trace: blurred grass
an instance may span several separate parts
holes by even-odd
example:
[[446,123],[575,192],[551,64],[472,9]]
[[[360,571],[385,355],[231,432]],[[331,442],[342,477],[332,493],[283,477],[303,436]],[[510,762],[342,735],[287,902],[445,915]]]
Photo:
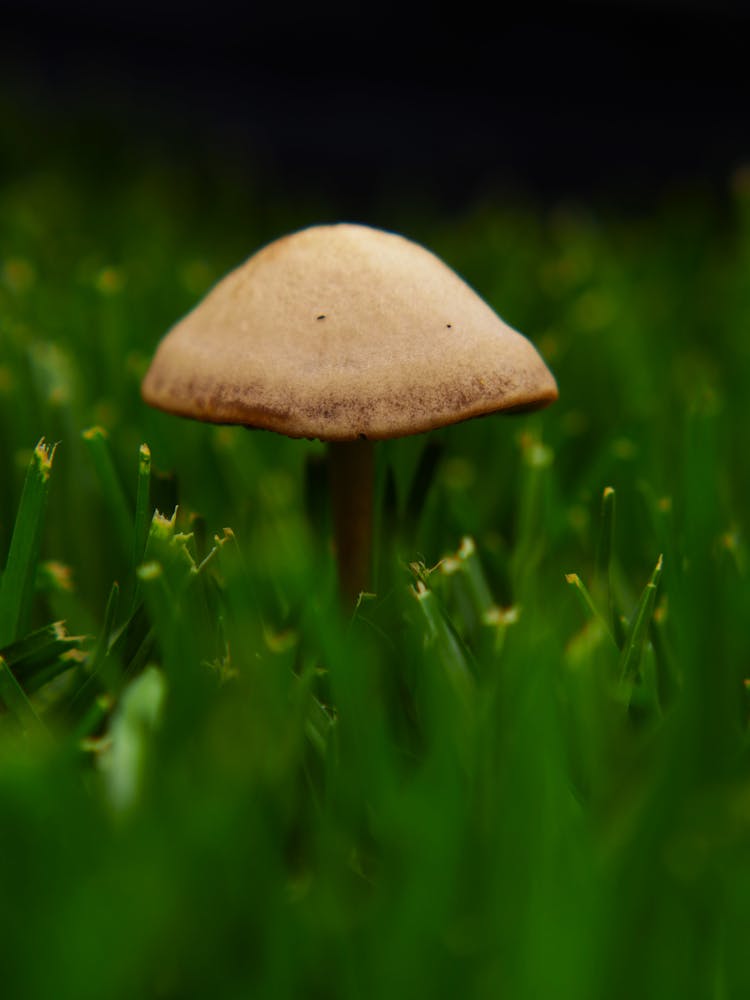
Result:
[[[23,633],[4,636],[0,724],[0,934],[4,989],[8,997],[429,996],[745,998],[750,990],[750,793],[745,680],[750,674],[746,524],[750,477],[745,438],[750,421],[750,179],[740,171],[723,201],[676,193],[649,217],[566,205],[544,210],[491,198],[453,219],[393,201],[371,219],[431,246],[540,347],[559,379],[560,403],[530,418],[486,419],[380,447],[376,596],[345,621],[336,605],[319,444],[180,421],[145,408],[138,385],[157,340],[222,274],[268,239],[302,225],[335,218],[335,207],[269,200],[260,185],[220,167],[194,169],[131,152],[95,177],[70,144],[48,162],[7,168],[0,195],[0,564],[5,565],[28,466],[40,437],[57,444],[38,560],[31,545],[23,565],[37,582]],[[14,622],[22,622],[12,554],[2,581]],[[664,570],[647,583],[661,552]]]

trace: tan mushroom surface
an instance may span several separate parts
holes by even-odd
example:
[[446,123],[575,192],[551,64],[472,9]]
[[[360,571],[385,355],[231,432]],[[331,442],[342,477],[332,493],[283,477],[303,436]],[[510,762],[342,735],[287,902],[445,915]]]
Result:
[[360,225],[342,224],[310,227],[268,244],[219,282],[162,340],[142,386],[145,401],[159,409],[199,420],[269,429],[291,436],[346,441],[364,437],[375,440],[417,433],[496,411],[536,409],[557,399],[556,382],[531,342],[510,327],[447,265],[425,248],[398,235]]

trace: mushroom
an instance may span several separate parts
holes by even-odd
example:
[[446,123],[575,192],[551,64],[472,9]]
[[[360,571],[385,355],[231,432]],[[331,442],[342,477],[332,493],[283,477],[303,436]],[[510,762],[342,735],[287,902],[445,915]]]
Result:
[[542,407],[557,399],[556,381],[529,340],[505,324],[455,272],[427,249],[398,235],[359,224],[313,226],[270,243],[225,277],[162,340],[142,385],[143,400],[163,411],[208,422],[243,425],[328,442],[335,541],[342,595],[352,603],[369,582],[372,513],[373,441],[419,433],[497,411],[526,411]]

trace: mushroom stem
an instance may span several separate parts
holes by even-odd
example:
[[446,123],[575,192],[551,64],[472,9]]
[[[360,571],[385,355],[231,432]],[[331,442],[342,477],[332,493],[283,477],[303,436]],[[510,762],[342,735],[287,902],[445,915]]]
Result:
[[372,538],[374,469],[373,442],[361,439],[353,441],[329,441],[328,450],[332,503],[335,551],[338,567],[341,595],[346,607],[350,608],[355,604],[360,593],[369,587]]

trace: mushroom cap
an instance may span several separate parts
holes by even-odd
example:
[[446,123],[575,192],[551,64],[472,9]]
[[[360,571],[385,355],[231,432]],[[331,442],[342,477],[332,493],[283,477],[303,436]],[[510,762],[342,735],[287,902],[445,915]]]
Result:
[[327,440],[384,439],[417,433],[500,410],[532,410],[557,399],[556,381],[531,343],[508,325],[453,271],[430,251],[398,235],[360,225],[339,224],[310,227],[268,244],[218,283],[162,340],[141,388],[145,402],[168,412],[205,421],[269,429],[290,436]]

